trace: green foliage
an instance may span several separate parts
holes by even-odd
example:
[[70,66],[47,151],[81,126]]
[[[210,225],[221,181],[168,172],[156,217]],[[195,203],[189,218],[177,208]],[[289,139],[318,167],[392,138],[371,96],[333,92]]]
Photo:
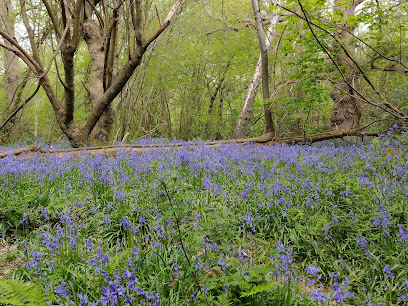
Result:
[[0,279],[0,305],[7,305],[43,305],[47,302],[52,302],[51,296],[49,294],[45,295],[44,290],[41,285],[24,282],[16,280],[6,279]]
[[[9,258],[10,262],[24,260],[27,264],[14,270],[12,277],[30,284],[48,283],[54,291],[61,291],[62,284],[71,297],[59,296],[61,303],[71,301],[78,303],[79,295],[87,294],[89,300],[95,301],[101,298],[101,289],[128,272],[136,276],[135,286],[144,292],[154,292],[160,295],[160,301],[167,304],[182,304],[193,296],[200,303],[228,304],[311,305],[310,294],[321,282],[324,292],[331,292],[335,284],[348,283],[342,289],[355,294],[354,303],[359,304],[369,298],[371,302],[381,302],[384,297],[396,303],[400,301],[398,294],[405,295],[402,283],[406,280],[407,250],[405,233],[407,218],[404,195],[403,166],[406,162],[406,138],[403,134],[391,139],[374,138],[367,146],[334,147],[281,146],[265,148],[231,145],[215,149],[204,147],[183,147],[178,150],[149,152],[142,157],[128,153],[119,153],[114,157],[98,155],[65,160],[38,157],[31,161],[19,160],[21,169],[9,168],[2,178],[3,189],[0,193],[0,225],[7,227],[1,232],[6,242],[12,239],[24,242],[24,251]],[[319,278],[304,272],[311,266],[319,268]],[[384,270],[388,266],[394,278],[388,277]],[[135,294],[135,302],[140,303],[143,297]],[[123,277],[120,284],[128,284],[129,278]],[[13,165],[13,160],[9,158],[7,166]],[[315,285],[304,285],[314,279]]]

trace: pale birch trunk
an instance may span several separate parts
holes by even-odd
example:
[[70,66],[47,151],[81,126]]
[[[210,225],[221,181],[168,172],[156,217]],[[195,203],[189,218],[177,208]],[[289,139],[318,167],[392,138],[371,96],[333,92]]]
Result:
[[[244,102],[240,113],[235,126],[233,134],[233,138],[238,139],[245,138],[248,130],[248,125],[253,113],[253,107],[257,93],[259,87],[262,80],[262,55],[260,54],[254,73],[253,77],[245,95]],[[265,43],[267,52],[269,52],[277,32],[276,27],[279,21],[279,17],[277,13],[273,12],[270,17],[270,24],[267,33]]]

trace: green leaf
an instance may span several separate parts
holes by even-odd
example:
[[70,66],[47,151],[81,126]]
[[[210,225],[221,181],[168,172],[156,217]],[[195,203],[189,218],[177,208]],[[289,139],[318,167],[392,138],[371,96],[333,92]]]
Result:
[[0,280],[0,304],[13,305],[43,305],[47,302],[51,302],[55,299],[52,295],[48,295],[44,294],[43,289],[40,285],[36,284],[28,283],[16,280]]
[[261,266],[257,266],[249,268],[249,271],[252,271],[261,274],[265,274],[267,273],[276,271],[276,270],[275,266],[271,265],[265,267]]
[[241,297],[245,297],[250,296],[263,292],[267,291],[272,288],[282,285],[276,282],[271,282],[269,283],[263,283],[254,287],[253,287],[248,291],[241,294]]
[[378,138],[376,137],[372,140],[372,144],[377,148],[380,146],[380,142]]

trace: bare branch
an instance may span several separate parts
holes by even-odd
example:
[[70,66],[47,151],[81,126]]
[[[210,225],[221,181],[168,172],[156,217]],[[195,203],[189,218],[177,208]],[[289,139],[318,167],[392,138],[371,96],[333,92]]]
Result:
[[41,68],[42,71],[42,63],[37,45],[35,41],[34,31],[33,30],[29,22],[28,18],[25,4],[25,0],[20,0],[21,14],[23,21],[24,24],[27,31],[29,40],[33,55],[34,60],[36,61]]
[[[408,119],[408,116],[390,104],[378,91],[374,86],[362,69],[334,34],[314,23],[309,19],[300,1],[301,0],[297,0],[300,6],[304,17],[299,15],[298,13],[293,10],[283,6],[279,4],[275,4],[285,10],[290,12],[299,18],[306,21],[309,28],[312,34],[316,41],[319,45],[336,67],[342,77],[344,81],[349,87],[351,89],[366,102],[374,106],[380,107],[383,110],[387,112],[397,118],[402,119]],[[347,56],[356,66],[363,75],[363,77],[374,90],[381,100],[381,104],[374,103],[366,98],[348,81],[342,70],[331,55],[327,48],[321,42],[314,32],[312,26],[316,27],[332,37],[336,41]]]
[[182,2],[182,0],[176,0],[172,8],[168,14],[161,27],[148,39],[147,38],[146,44],[147,46],[151,44],[169,25],[172,18],[173,18]]
[[135,0],[130,0],[130,8],[132,23],[133,29],[136,33],[137,29],[137,22],[136,15]]
[[91,6],[93,10],[93,11],[96,15],[102,29],[103,28],[105,27],[103,18],[102,17],[100,13],[95,6],[94,1],[90,0],[86,0]]
[[143,16],[142,1],[140,0],[131,0],[131,14],[133,27],[135,32],[136,40],[137,42],[141,43],[143,39]]
[[120,92],[129,79],[133,73],[137,66],[139,66],[142,60],[143,54],[145,52],[145,48],[138,46],[136,50],[115,79],[110,87],[106,90],[101,98],[92,112],[89,116],[83,127],[86,134],[89,135],[95,126],[97,122],[103,113],[113,100]]
[[147,47],[152,42],[167,28],[182,2],[182,0],[176,0],[173,6],[163,24],[155,34],[143,45],[138,44],[136,49],[133,53],[128,61],[124,66],[110,86],[104,93],[91,113],[83,126],[81,127],[88,136],[92,131],[101,116],[114,99],[119,93],[132,75],[134,71],[140,64]]
[[75,7],[74,17],[74,21],[73,34],[72,40],[74,48],[77,49],[80,40],[81,34],[81,25],[83,18],[83,8],[84,0],[77,0]]
[[64,29],[66,27],[68,22],[67,17],[68,16],[67,13],[67,7],[65,1],[66,0],[60,0],[61,13],[63,25]]
[[[23,50],[23,51],[15,45],[11,45],[5,44],[4,43],[0,41],[0,47],[1,47],[10,51],[17,55],[18,57],[22,59],[34,74],[38,74],[38,71],[41,69],[34,64],[36,64],[34,60]],[[2,34],[2,30],[0,28],[0,34],[4,37],[6,37]],[[17,42],[16,43],[18,46]]]
[[59,37],[63,36],[57,19],[54,13],[53,9],[48,1],[49,0],[42,0],[42,1],[46,8],[48,14],[51,19],[51,21],[53,25],[54,29],[58,36]]
[[115,54],[116,50],[117,42],[118,24],[119,20],[119,9],[123,2],[119,2],[116,0],[115,2],[115,6],[113,10],[112,23],[108,38],[105,45],[106,49],[105,56],[105,60],[104,67],[105,65],[104,73],[104,77],[103,84],[105,90],[111,85]]
[[16,109],[0,127],[0,131],[5,127],[22,108],[35,96],[40,88],[40,82],[39,82],[34,92]]
[[160,18],[160,17],[157,6],[156,4],[155,7],[156,16],[158,20],[160,27],[162,24]]
[[69,25],[68,23],[63,33],[62,34],[60,41],[58,45],[51,58],[47,67],[44,71],[39,77],[40,78],[41,78],[46,75],[49,71],[52,65],[52,63],[58,54],[62,46],[69,29]]

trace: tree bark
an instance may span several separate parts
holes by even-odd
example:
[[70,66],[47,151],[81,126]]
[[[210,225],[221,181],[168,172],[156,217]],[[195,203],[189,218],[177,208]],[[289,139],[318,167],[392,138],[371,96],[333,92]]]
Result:
[[[9,108],[12,112],[16,110],[19,106],[22,90],[26,82],[22,82],[22,78],[19,66],[19,60],[17,56],[13,53],[7,50],[4,50],[4,62],[6,81],[6,90],[9,103]],[[0,19],[6,31],[11,37],[15,37],[15,30],[14,23],[9,19],[13,16],[13,11],[10,2],[7,0],[2,0],[0,3]],[[16,115],[10,122],[11,130],[11,134],[13,138],[20,138],[22,134],[22,127],[21,120],[17,120]],[[21,82],[22,88],[19,88]]]
[[[245,95],[244,102],[236,123],[233,134],[233,139],[245,138],[248,130],[249,122],[252,117],[253,111],[253,107],[256,97],[259,86],[261,82],[262,72],[262,54],[260,54],[254,73],[253,77]],[[270,22],[266,36],[265,45],[268,53],[270,49],[277,33],[276,28],[279,22],[279,16],[274,11],[270,17]]]
[[[344,71],[344,75],[346,75],[346,80],[341,80],[341,82],[335,86],[331,92],[331,97],[334,102],[333,111],[330,119],[332,130],[348,130],[356,128],[359,126],[361,117],[361,106],[359,101],[356,96],[354,90],[347,84],[355,84],[359,78],[360,72],[348,62],[347,57],[342,51],[340,47],[337,44],[333,47],[336,54],[336,62],[339,67],[350,67],[349,71]],[[334,1],[335,8],[340,13],[340,17],[348,20],[355,12],[356,7],[363,1],[361,0],[354,0],[347,3],[342,2],[339,0]],[[338,27],[336,34],[337,38],[346,45],[349,43],[353,36],[354,26],[350,26],[343,22]],[[339,76],[339,72],[337,70],[333,77]]]
[[[5,39],[5,43],[0,42],[0,47],[12,52],[23,60],[34,74],[46,94],[55,114],[56,120],[61,130],[68,138],[73,147],[79,147],[89,143],[93,135],[103,135],[112,126],[113,118],[111,103],[121,91],[132,75],[136,68],[140,63],[147,48],[169,25],[181,4],[183,0],[175,0],[172,8],[163,22],[153,35],[146,40],[142,37],[138,38],[135,49],[129,52],[129,59],[113,79],[112,70],[116,46],[108,46],[112,53],[106,52],[107,44],[104,45],[104,38],[108,37],[107,43],[117,44],[115,31],[110,32],[106,26],[110,25],[117,26],[116,19],[112,24],[108,24],[110,16],[120,17],[114,12],[125,2],[121,1],[115,1],[112,16],[107,11],[112,8],[102,1],[60,1],[60,8],[53,8],[46,0],[42,0],[54,28],[55,35],[60,41],[48,65],[44,66],[41,59],[39,47],[35,40],[35,33],[32,28],[25,8],[26,4],[25,0],[20,0],[21,15],[28,34],[31,50],[24,49],[15,38],[0,27],[0,35]],[[75,93],[74,80],[75,76],[74,57],[79,43],[82,38],[87,42],[92,67],[89,92],[92,105],[91,112],[83,126],[76,124],[74,117]],[[47,76],[48,72],[59,51],[63,57],[64,73],[65,80],[58,74],[60,81],[64,87],[64,105],[60,100]],[[143,13],[140,8],[135,11],[137,18],[143,18]],[[137,33],[143,33],[139,31],[140,23],[138,22],[135,29]],[[60,18],[64,31],[62,31],[57,15],[61,14]],[[96,9],[97,5],[102,6],[103,16],[100,11]],[[99,26],[90,18],[94,19],[98,18]],[[111,60],[105,61],[106,56]],[[108,63],[108,68],[104,63]]]
[[[205,127],[205,135],[207,139],[210,137],[210,128],[212,113],[213,113],[214,103],[222,87],[228,70],[230,65],[230,62],[228,62],[222,75],[220,75],[220,79],[218,83],[215,88],[214,92],[211,96],[207,114],[208,114],[208,118]],[[210,87],[209,84],[208,87]]]
[[[87,45],[91,60],[91,66],[89,78],[89,95],[91,110],[93,111],[98,107],[98,103],[102,97],[106,89],[104,85],[104,81],[107,77],[105,68],[105,63],[108,57],[109,48],[105,43],[109,44],[109,40],[105,40],[103,31],[95,22],[92,18],[93,10],[92,6],[87,1],[85,8],[85,18],[83,26],[84,35],[84,39]],[[90,144],[95,144],[104,143],[109,140],[112,133],[112,127],[114,120],[114,112],[111,106],[109,105],[100,117],[91,133],[89,137]]]

